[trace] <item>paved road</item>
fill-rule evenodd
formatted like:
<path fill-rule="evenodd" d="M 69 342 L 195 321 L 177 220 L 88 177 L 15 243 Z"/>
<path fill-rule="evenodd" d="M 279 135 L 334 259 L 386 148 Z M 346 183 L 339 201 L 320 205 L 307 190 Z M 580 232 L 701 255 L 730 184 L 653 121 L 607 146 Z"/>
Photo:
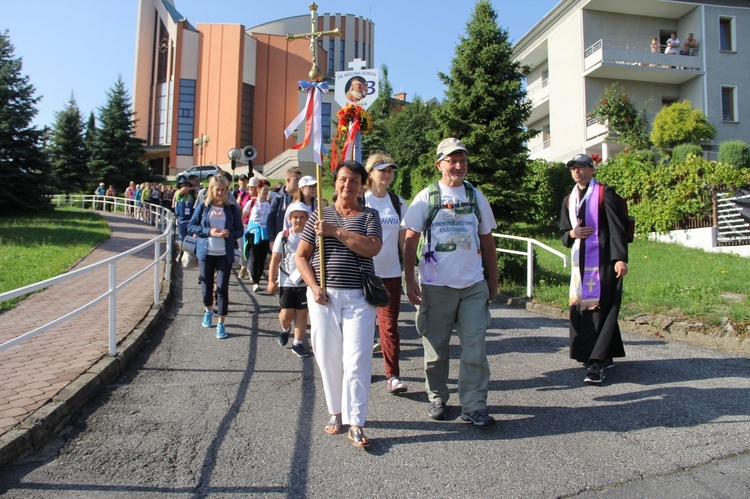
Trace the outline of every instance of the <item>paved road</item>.
<path fill-rule="evenodd" d="M 400 323 L 403 334 L 402 376 L 411 390 L 402 396 L 387 395 L 381 358 L 375 364 L 367 433 L 375 440 L 368 451 L 351 448 L 345 435 L 327 436 L 322 429 L 326 414 L 321 382 L 313 359 L 300 359 L 276 344 L 276 297 L 250 294 L 247 283 L 231 278 L 228 340 L 216 341 L 213 330 L 202 329 L 197 271 L 189 270 L 177 282 L 176 300 L 169 318 L 131 367 L 87 406 L 64 434 L 44 450 L 0 471 L 0 493 L 10 498 L 57 497 L 459 497 L 750 497 L 750 359 L 646 336 L 626 335 L 627 360 L 620 361 L 601 387 L 583 385 L 584 370 L 567 358 L 566 322 L 497 304 L 492 305 L 493 324 L 488 339 L 492 376 L 489 409 L 499 419 L 496 427 L 480 429 L 459 422 L 460 411 L 453 395 L 448 421 L 436 422 L 426 417 L 428 403 L 422 387 L 421 344 L 414 329 L 413 309 L 408 305 Z M 454 383 L 457 369 L 455 364 L 450 372 Z"/>

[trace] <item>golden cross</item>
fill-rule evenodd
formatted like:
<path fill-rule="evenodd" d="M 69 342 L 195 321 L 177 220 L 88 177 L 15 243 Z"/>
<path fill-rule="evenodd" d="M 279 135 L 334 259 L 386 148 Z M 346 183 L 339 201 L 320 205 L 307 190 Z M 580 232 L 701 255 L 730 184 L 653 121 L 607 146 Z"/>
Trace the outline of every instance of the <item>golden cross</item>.
<path fill-rule="evenodd" d="M 310 4 L 311 20 L 311 33 L 293 34 L 287 34 L 287 40 L 289 41 L 301 38 L 308 38 L 310 41 L 310 49 L 312 56 L 312 67 L 309 74 L 311 81 L 319 81 L 323 78 L 317 64 L 317 51 L 314 43 L 322 36 L 327 36 L 332 35 L 336 36 L 340 35 L 340 28 L 335 28 L 334 30 L 322 31 L 316 31 L 317 27 L 317 9 L 318 7 L 314 2 Z"/>

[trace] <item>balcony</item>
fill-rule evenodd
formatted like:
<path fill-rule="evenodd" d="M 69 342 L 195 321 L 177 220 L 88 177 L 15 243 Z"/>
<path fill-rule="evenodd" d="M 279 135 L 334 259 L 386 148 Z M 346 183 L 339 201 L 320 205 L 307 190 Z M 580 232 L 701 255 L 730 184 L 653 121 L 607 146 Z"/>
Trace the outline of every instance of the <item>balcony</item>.
<path fill-rule="evenodd" d="M 547 139 L 530 148 L 529 149 L 529 157 L 532 159 L 540 159 L 549 160 L 551 156 L 551 140 Z"/>
<path fill-rule="evenodd" d="M 532 123 L 544 117 L 549 115 L 549 98 L 550 94 L 549 89 L 549 79 L 546 78 L 527 88 L 527 98 L 532 104 L 532 112 L 528 120 L 528 122 Z"/>
<path fill-rule="evenodd" d="M 601 39 L 584 51 L 584 76 L 617 80 L 630 80 L 669 84 L 681 84 L 704 73 L 702 66 L 702 59 L 698 55 L 698 49 L 692 49 L 689 55 L 674 55 L 662 53 L 664 47 L 658 52 L 652 52 L 650 43 L 642 43 Z"/>

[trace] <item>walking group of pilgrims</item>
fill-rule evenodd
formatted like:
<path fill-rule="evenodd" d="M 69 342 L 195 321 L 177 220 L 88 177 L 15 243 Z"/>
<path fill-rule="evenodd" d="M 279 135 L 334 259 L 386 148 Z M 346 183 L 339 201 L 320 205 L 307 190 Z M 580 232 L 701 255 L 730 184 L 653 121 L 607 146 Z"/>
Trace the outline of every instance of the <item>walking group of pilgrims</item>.
<path fill-rule="evenodd" d="M 215 328 L 218 340 L 230 337 L 225 324 L 228 311 L 228 284 L 237 248 L 241 254 L 238 277 L 251 279 L 254 293 L 258 293 L 269 253 L 266 292 L 279 295 L 279 346 L 286 348 L 292 336 L 291 352 L 303 359 L 313 354 L 322 378 L 328 415 L 322 429 L 331 436 L 345 432 L 353 447 L 369 447 L 372 441 L 365 435 L 374 351 L 383 353 L 387 392 L 396 395 L 409 391 L 399 372 L 400 340 L 398 325 L 402 292 L 417 309 L 415 324 L 423 345 L 427 417 L 437 420 L 456 418 L 480 428 L 497 423 L 486 407 L 490 374 L 485 339 L 490 322 L 489 302 L 497 295 L 498 272 L 495 243 L 492 232 L 497 226 L 489 203 L 481 191 L 465 180 L 469 170 L 469 151 L 461 140 L 449 137 L 438 144 L 435 165 L 440 179 L 419 192 L 408 207 L 405 200 L 389 191 L 399 165 L 386 152 L 373 153 L 364 164 L 348 160 L 335 167 L 333 202 L 316 199 L 316 179 L 293 167 L 285 172 L 285 183 L 274 191 L 266 180 L 241 175 L 234 191 L 230 190 L 231 176 L 215 175 L 203 191 L 196 179 L 178 179 L 174 200 L 180 242 L 189 235 L 194 237 L 203 297 L 202 327 Z M 593 179 L 596 167 L 590 157 L 581 153 L 566 163 L 576 184 L 562 205 L 559 224 L 561 242 L 571 249 L 572 265 L 570 292 L 570 356 L 586 368 L 585 384 L 600 384 L 616 358 L 625 356 L 617 320 L 627 266 L 627 224 L 613 189 Z M 370 304 L 363 289 L 363 272 L 381 277 L 390 301 L 382 307 Z M 449 343 L 454 330 L 461 344 L 457 389 L 449 387 Z M 457 392 L 459 411 L 448 405 L 452 391 Z M 321 281 L 321 260 L 325 265 L 325 282 Z M 324 204 L 320 218 L 316 203 Z"/>

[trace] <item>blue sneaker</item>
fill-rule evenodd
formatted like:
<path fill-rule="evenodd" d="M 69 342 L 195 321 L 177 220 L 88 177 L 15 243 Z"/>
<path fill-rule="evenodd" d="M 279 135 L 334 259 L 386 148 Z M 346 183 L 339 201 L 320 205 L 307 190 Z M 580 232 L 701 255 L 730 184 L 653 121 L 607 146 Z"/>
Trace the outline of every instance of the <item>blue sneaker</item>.
<path fill-rule="evenodd" d="M 224 323 L 218 323 L 216 328 L 217 334 L 216 333 L 217 339 L 223 339 L 227 338 L 227 335 Z"/>
<path fill-rule="evenodd" d="M 205 311 L 204 314 L 202 322 L 202 326 L 205 328 L 210 328 L 212 324 L 213 310 L 208 310 L 210 311 Z"/>

